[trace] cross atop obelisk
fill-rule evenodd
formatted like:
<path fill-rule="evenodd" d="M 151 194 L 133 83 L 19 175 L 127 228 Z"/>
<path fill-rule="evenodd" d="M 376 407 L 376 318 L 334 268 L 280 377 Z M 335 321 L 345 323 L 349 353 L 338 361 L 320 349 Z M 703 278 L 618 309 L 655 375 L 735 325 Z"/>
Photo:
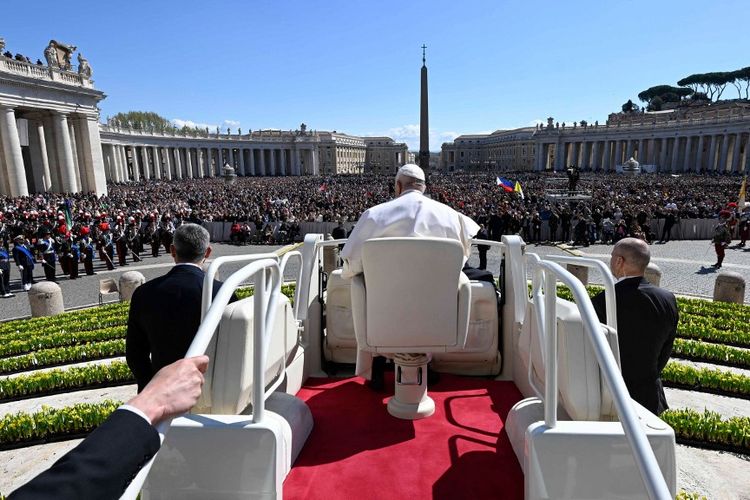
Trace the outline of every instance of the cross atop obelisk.
<path fill-rule="evenodd" d="M 426 56 L 426 45 L 422 44 L 423 56 L 423 65 L 421 69 L 421 95 L 420 118 L 420 145 L 418 161 L 420 167 L 426 171 L 429 169 L 429 160 L 430 156 L 429 149 L 429 132 L 428 109 L 428 88 L 427 79 Z"/>

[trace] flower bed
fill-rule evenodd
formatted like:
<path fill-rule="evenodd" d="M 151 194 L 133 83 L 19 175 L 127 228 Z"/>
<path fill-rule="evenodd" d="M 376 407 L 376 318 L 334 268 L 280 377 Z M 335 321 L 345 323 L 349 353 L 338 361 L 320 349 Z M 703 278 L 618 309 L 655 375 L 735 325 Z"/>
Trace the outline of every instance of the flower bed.
<path fill-rule="evenodd" d="M 723 365 L 741 368 L 750 368 L 750 350 L 746 349 L 742 349 L 725 345 L 677 338 L 673 346 L 672 356 L 699 361 L 706 361 Z"/>
<path fill-rule="evenodd" d="M 0 379 L 0 403 L 33 397 L 37 397 L 63 392 L 132 383 L 134 378 L 126 363 L 116 361 L 110 364 L 94 365 L 70 368 L 64 370 L 58 369 L 10 378 Z"/>
<path fill-rule="evenodd" d="M 40 411 L 33 413 L 26 413 L 22 412 L 5 415 L 0 422 L 0 450 L 4 450 L 81 437 L 90 432 L 104 421 L 122 403 L 109 400 L 98 404 L 81 403 L 68 407 L 56 409 L 45 406 Z"/>
<path fill-rule="evenodd" d="M 661 418 L 674 429 L 677 441 L 689 445 L 697 445 L 703 447 L 746 454 L 750 454 L 750 417 L 734 417 L 724 420 L 716 412 L 705 410 L 702 414 L 691 409 L 670 409 L 661 414 Z"/>
<path fill-rule="evenodd" d="M 53 316 L 8 321 L 0 323 L 0 338 L 7 339 L 9 334 L 32 332 L 37 333 L 48 330 L 50 331 L 71 330 L 94 329 L 112 325 L 92 326 L 99 322 L 106 322 L 108 318 L 117 318 L 121 325 L 127 321 L 127 314 L 129 307 L 129 302 L 109 305 L 69 312 Z"/>
<path fill-rule="evenodd" d="M 74 363 L 125 355 L 125 339 L 116 339 L 73 346 L 38 350 L 29 354 L 8 358 L 0 359 L 0 374 L 6 375 L 23 371 L 45 368 Z"/>
<path fill-rule="evenodd" d="M 661 378 L 665 386 L 704 392 L 745 399 L 750 399 L 750 377 L 743 375 L 717 369 L 703 368 L 694 368 L 687 365 L 674 362 L 669 362 L 662 372 Z"/>
<path fill-rule="evenodd" d="M 29 335 L 27 338 L 23 339 L 0 343 L 0 358 L 5 357 L 29 353 L 42 349 L 46 349 L 58 347 L 85 344 L 91 342 L 116 339 L 125 338 L 127 326 L 115 326 L 89 331 L 71 331 L 42 335 L 43 336 Z"/>

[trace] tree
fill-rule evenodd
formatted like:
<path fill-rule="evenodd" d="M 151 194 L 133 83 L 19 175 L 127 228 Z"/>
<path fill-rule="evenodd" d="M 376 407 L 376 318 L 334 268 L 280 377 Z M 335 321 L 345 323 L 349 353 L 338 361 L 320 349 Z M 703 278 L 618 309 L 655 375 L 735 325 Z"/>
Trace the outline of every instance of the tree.
<path fill-rule="evenodd" d="M 626 113 L 635 112 L 639 111 L 640 109 L 638 105 L 633 103 L 630 99 L 622 105 L 622 112 Z"/>
<path fill-rule="evenodd" d="M 647 109 L 649 111 L 660 111 L 663 105 L 663 101 L 658 95 L 650 100 Z"/>
<path fill-rule="evenodd" d="M 645 90 L 638 94 L 639 99 L 644 102 L 648 102 L 657 97 L 661 98 L 663 102 L 679 102 L 684 97 L 691 95 L 695 91 L 691 88 L 681 87 L 676 87 L 669 85 L 657 85 Z"/>
<path fill-rule="evenodd" d="M 742 99 L 743 97 L 742 90 L 744 86 L 744 99 L 750 98 L 750 66 L 749 66 L 729 73 L 730 82 L 734 85 L 738 92 L 738 98 Z"/>

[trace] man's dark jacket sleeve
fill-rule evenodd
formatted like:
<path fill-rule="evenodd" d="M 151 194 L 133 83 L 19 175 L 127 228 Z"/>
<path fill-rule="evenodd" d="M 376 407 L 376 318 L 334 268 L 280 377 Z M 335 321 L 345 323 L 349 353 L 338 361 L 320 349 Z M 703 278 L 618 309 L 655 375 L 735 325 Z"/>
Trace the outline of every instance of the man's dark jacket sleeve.
<path fill-rule="evenodd" d="M 53 499 L 58 500 L 93 500 L 116 499 L 120 497 L 137 473 L 159 449 L 160 445 L 159 435 L 153 426 L 137 414 L 127 410 L 116 410 L 108 419 L 76 447 L 69 452 L 48 469 L 12 493 L 7 500 Z"/>

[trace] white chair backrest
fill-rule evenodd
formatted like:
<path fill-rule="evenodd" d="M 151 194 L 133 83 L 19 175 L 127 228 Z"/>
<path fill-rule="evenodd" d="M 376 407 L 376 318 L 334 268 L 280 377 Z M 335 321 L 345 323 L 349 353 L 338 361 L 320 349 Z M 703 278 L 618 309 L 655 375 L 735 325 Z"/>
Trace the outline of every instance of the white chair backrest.
<path fill-rule="evenodd" d="M 425 348 L 440 346 L 462 346 L 464 340 L 457 331 L 458 305 L 457 295 L 463 262 L 463 248 L 459 241 L 441 238 L 379 238 L 366 241 L 363 245 L 362 256 L 366 294 L 366 344 L 383 348 L 393 347 L 401 351 L 408 347 Z M 421 349 L 413 352 L 432 352 Z"/>
<path fill-rule="evenodd" d="M 100 294 L 117 293 L 118 291 L 118 284 L 116 280 L 109 278 L 100 280 Z"/>
<path fill-rule="evenodd" d="M 567 300 L 558 299 L 557 314 L 558 342 L 558 382 L 559 404 L 571 419 L 589 421 L 611 420 L 616 414 L 611 393 L 604 382 L 591 344 L 585 334 L 580 314 L 576 306 Z M 531 320 L 522 330 L 519 342 L 520 355 L 531 364 L 534 383 L 539 390 L 543 392 L 546 369 L 542 353 L 546 345 L 540 345 L 537 333 L 537 326 L 530 302 L 526 317 Z M 600 325 L 610 344 L 616 343 L 616 334 L 611 328 Z"/>
<path fill-rule="evenodd" d="M 224 310 L 220 324 L 206 351 L 207 355 L 211 358 L 211 363 L 205 377 L 203 393 L 192 413 L 235 415 L 241 413 L 250 403 L 253 384 L 253 323 L 254 319 L 253 298 L 249 297 L 228 305 Z M 278 381 L 279 373 L 283 374 L 287 359 L 297 345 L 297 328 L 291 304 L 286 297 L 282 296 L 278 300 L 274 330 L 271 334 L 265 370 L 265 385 L 269 386 Z"/>

